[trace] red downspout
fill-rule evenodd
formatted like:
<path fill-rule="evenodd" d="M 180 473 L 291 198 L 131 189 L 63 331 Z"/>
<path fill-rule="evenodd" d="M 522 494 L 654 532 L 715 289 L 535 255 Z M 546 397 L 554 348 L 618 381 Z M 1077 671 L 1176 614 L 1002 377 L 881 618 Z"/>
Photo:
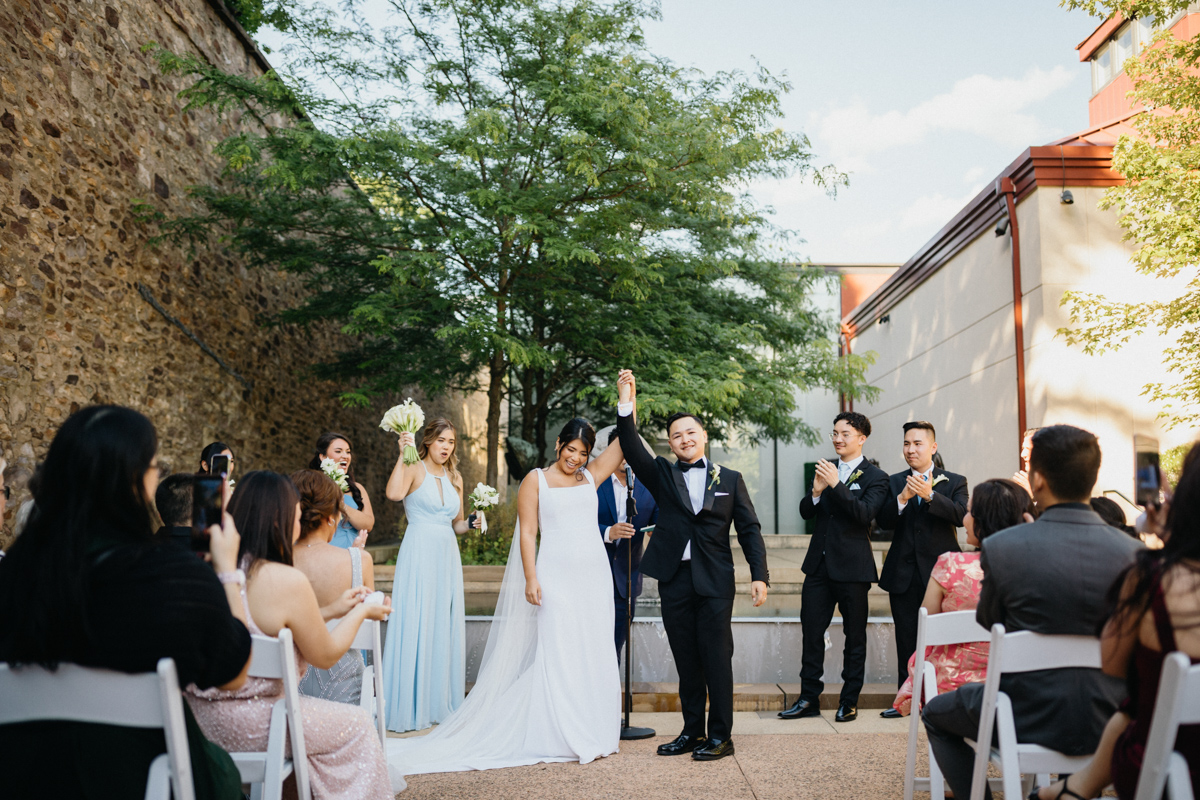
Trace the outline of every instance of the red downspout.
<path fill-rule="evenodd" d="M 853 336 L 853 332 L 850 326 L 843 322 L 840 326 L 839 349 L 839 357 L 844 357 L 850 355 L 851 351 L 851 340 Z M 841 412 L 853 411 L 853 396 L 843 393 L 839 393 L 840 407 Z"/>
<path fill-rule="evenodd" d="M 998 182 L 998 192 L 1004 196 L 1007 210 L 1011 235 L 1014 320 L 1014 335 L 1016 355 L 1017 406 L 1018 412 L 1018 454 L 1022 445 L 1025 430 L 1027 429 L 1023 321 L 1023 297 L 1021 277 L 1019 234 L 1015 202 L 1016 189 L 1010 177 L 1001 177 Z"/>

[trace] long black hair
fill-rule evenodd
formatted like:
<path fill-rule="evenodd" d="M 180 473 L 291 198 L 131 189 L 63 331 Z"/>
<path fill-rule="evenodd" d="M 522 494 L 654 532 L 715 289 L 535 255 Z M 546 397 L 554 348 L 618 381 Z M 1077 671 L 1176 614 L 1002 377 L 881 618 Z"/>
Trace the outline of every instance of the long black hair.
<path fill-rule="evenodd" d="M 77 660 L 87 646 L 90 608 L 86 598 L 94 555 L 91 551 L 98 535 L 119 544 L 151 543 L 154 527 L 153 501 L 146 496 L 144 479 L 157 451 L 157 436 L 153 424 L 145 416 L 129 408 L 107 405 L 88 407 L 70 416 L 60 427 L 39 470 L 34 509 L 28 523 L 0 565 L 0 650 L 11 663 L 38 663 L 48 667 Z"/>
<path fill-rule="evenodd" d="M 561 448 L 577 440 L 582 441 L 587 449 L 587 456 L 589 460 L 596 442 L 596 431 L 589 421 L 581 417 L 577 417 L 567 422 L 558 434 L 556 450 L 556 459 Z M 583 471 L 576 471 L 576 480 L 584 481 Z"/>
<path fill-rule="evenodd" d="M 253 570 L 259 561 L 265 560 L 293 565 L 293 535 L 300 495 L 292 481 L 286 476 L 268 470 L 257 470 L 246 474 L 237 484 L 229 502 L 228 509 L 240 536 L 239 563 L 248 572 Z"/>
<path fill-rule="evenodd" d="M 227 450 L 233 453 L 232 449 L 226 443 L 219 441 L 214 441 L 207 445 L 202 451 L 200 458 L 200 471 L 207 473 L 212 457 L 221 453 Z"/>
<path fill-rule="evenodd" d="M 352 441 L 345 435 L 338 432 L 327 431 L 318 438 L 315 447 L 315 454 L 308 465 L 310 469 L 321 471 L 321 462 L 326 456 L 327 450 L 334 441 L 340 439 L 346 441 L 351 448 L 352 458 L 346 470 L 346 478 L 350 489 L 350 493 L 358 506 L 359 510 L 363 510 L 364 504 L 354 473 L 355 459 Z"/>
<path fill-rule="evenodd" d="M 1187 562 L 1200 562 L 1200 444 L 1195 444 L 1184 459 L 1182 472 L 1168 511 L 1165 528 L 1166 541 L 1163 549 L 1139 551 L 1134 564 L 1122 572 L 1110 588 L 1107 597 L 1109 608 L 1113 610 L 1106 618 L 1119 618 L 1121 623 L 1135 625 L 1150 604 L 1155 583 L 1176 566 L 1198 573 L 1200 569 Z M 1200 625 L 1200 618 L 1192 620 L 1190 624 L 1181 624 L 1177 614 L 1172 613 L 1172 625 L 1177 629 Z M 1121 598 L 1123 588 L 1131 580 L 1134 587 L 1127 597 Z"/>
<path fill-rule="evenodd" d="M 973 520 L 973 531 L 977 540 L 981 542 L 991 535 L 1005 529 L 1021 524 L 1030 498 L 1023 488 L 1010 479 L 998 478 L 984 481 L 977 485 L 971 493 L 971 513 Z"/>

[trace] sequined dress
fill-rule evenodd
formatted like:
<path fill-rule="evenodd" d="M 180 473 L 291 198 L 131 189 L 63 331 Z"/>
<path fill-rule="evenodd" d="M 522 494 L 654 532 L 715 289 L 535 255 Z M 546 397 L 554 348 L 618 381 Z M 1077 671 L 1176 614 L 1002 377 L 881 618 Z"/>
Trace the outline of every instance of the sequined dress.
<path fill-rule="evenodd" d="M 975 609 L 978 603 L 983 575 L 978 552 L 946 552 L 939 557 L 930 575 L 944 590 L 941 612 L 951 612 Z M 925 659 L 935 666 L 939 694 L 949 692 L 967 683 L 985 681 L 989 647 L 988 643 L 970 643 L 929 647 Z M 892 706 L 906 716 L 911 710 L 915 653 L 906 666 L 909 676 L 896 695 Z"/>
<path fill-rule="evenodd" d="M 362 679 L 365 668 L 362 652 L 350 649 L 331 669 L 325 670 L 310 666 L 299 685 L 299 690 L 302 695 L 355 705 L 359 704 L 361 697 Z M 363 585 L 362 567 L 362 549 L 351 547 L 349 551 L 352 569 L 352 588 L 357 588 Z"/>
<path fill-rule="evenodd" d="M 391 781 L 380 741 L 371 720 L 362 707 L 302 696 L 300 700 L 312 795 L 315 800 L 360 799 L 392 800 L 395 793 L 406 788 L 401 778 Z M 269 722 L 274 704 L 283 696 L 282 680 L 249 677 L 241 688 L 235 691 L 216 689 L 199 690 L 194 684 L 187 686 L 185 696 L 201 729 L 209 740 L 230 752 L 260 752 L 266 750 Z M 252 619 L 244 585 L 241 592 L 247 627 L 252 634 L 264 635 Z M 308 666 L 297 648 L 296 661 L 301 678 Z M 296 797 L 294 781 L 289 778 L 285 785 L 285 797 Z M 286 750 L 290 756 L 290 741 Z"/>

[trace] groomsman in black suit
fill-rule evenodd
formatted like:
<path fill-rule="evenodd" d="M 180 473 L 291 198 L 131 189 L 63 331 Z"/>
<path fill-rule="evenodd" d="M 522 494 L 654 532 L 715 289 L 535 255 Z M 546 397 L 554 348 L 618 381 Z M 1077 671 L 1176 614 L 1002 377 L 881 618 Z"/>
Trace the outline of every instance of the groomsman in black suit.
<path fill-rule="evenodd" d="M 625 644 L 627 629 L 627 611 L 635 613 L 635 605 L 627 602 L 629 593 L 634 600 L 641 594 L 643 583 L 640 567 L 646 535 L 642 530 L 655 524 L 658 516 L 658 507 L 648 489 L 639 481 L 635 480 L 633 489 L 636 511 L 635 519 L 626 519 L 628 490 L 625 461 L 610 477 L 610 480 L 597 486 L 599 531 L 607 550 L 614 582 L 615 622 L 615 642 L 618 659 Z M 608 440 L 609 446 L 617 439 L 618 430 L 614 427 Z M 632 576 L 629 572 L 632 561 Z"/>
<path fill-rule="evenodd" d="M 831 439 L 838 457 L 837 462 L 819 460 L 811 491 L 800 503 L 799 512 L 804 519 L 816 519 L 816 528 L 802 567 L 804 574 L 801 615 L 803 641 L 800 697 L 791 707 L 778 715 L 786 720 L 818 715 L 824 665 L 824 638 L 836 605 L 841 612 L 845 637 L 843 685 L 834 721 L 847 722 L 857 718 L 857 702 L 864 682 L 869 587 L 878 577 L 868 534 L 872 522 L 887 497 L 888 475 L 864 459 L 861 451 L 871 431 L 870 420 L 858 412 L 843 412 L 835 417 Z"/>
<path fill-rule="evenodd" d="M 934 467 L 934 458 L 937 448 L 935 427 L 925 420 L 904 423 L 903 453 L 909 469 L 889 477 L 889 495 L 879 514 L 879 525 L 894 530 L 892 543 L 884 563 L 879 585 L 888 592 L 894 626 L 898 663 L 898 685 L 902 685 L 907 675 L 907 662 L 915 651 L 919 613 L 933 567 L 941 553 L 960 551 L 956 529 L 963 524 L 969 495 L 966 477 Z M 885 718 L 901 717 L 897 710 L 890 708 L 880 713 Z"/>

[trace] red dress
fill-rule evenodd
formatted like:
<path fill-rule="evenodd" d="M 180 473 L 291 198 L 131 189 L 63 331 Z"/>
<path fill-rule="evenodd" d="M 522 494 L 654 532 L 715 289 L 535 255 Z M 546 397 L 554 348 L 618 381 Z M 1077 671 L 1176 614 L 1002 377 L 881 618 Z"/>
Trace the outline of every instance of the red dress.
<path fill-rule="evenodd" d="M 1173 629 L 1161 584 L 1162 572 L 1153 577 L 1151 592 L 1151 611 L 1162 651 L 1145 647 L 1140 641 L 1135 646 L 1132 666 L 1128 678 L 1129 698 L 1121 709 L 1134 717 L 1116 741 L 1112 757 L 1112 778 L 1118 797 L 1127 800 L 1134 798 L 1150 730 L 1165 655 L 1177 650 Z M 1200 762 L 1200 725 L 1179 726 L 1175 747 L 1187 760 L 1194 785 Z"/>
<path fill-rule="evenodd" d="M 940 555 L 930 575 L 944 590 L 940 612 L 953 612 L 973 609 L 977 607 L 983 576 L 979 553 L 948 552 Z M 981 682 L 985 679 L 989 647 L 987 642 L 927 647 L 926 660 L 935 666 L 939 694 L 949 692 L 969 682 Z M 907 664 L 908 677 L 900 689 L 892 706 L 906 716 L 910 714 L 915 653 Z"/>

